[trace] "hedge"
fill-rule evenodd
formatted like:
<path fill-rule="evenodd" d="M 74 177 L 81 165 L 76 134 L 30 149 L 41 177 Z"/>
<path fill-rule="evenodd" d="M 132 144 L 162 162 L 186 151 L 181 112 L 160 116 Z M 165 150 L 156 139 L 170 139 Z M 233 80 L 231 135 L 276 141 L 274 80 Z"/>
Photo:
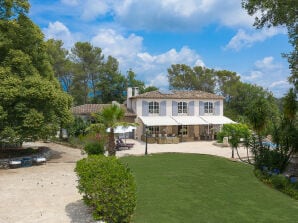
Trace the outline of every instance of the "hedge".
<path fill-rule="evenodd" d="M 100 220 L 109 223 L 127 223 L 131 221 L 131 218 L 136 206 L 136 185 L 135 180 L 129 168 L 123 164 L 115 157 L 106 157 L 102 155 L 92 155 L 77 162 L 75 170 L 78 177 L 78 189 L 84 200 L 87 205 L 93 208 L 93 216 L 95 220 Z"/>

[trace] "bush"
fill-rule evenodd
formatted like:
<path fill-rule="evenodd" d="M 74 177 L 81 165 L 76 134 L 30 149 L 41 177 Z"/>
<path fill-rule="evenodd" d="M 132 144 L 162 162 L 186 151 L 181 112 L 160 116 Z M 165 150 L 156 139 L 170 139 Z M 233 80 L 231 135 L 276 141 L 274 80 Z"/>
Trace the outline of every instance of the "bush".
<path fill-rule="evenodd" d="M 91 155 L 84 159 L 78 161 L 75 170 L 78 176 L 78 188 L 80 193 L 81 193 L 86 204 L 93 208 L 93 213 L 94 219 L 104 221 L 110 223 L 125 223 L 130 221 L 136 205 L 136 187 L 135 180 L 128 167 L 124 166 L 116 157 L 110 157 Z"/>
<path fill-rule="evenodd" d="M 286 186 L 289 183 L 287 178 L 282 175 L 278 174 L 280 175 L 272 175 L 271 180 L 273 187 L 274 187 L 279 190 L 283 190 Z"/>
<path fill-rule="evenodd" d="M 84 149 L 88 155 L 100 155 L 104 154 L 104 144 L 99 142 L 93 141 L 95 142 L 87 142 L 85 146 L 84 145 Z"/>
<path fill-rule="evenodd" d="M 269 170 L 278 169 L 281 171 L 285 171 L 284 170 L 288 164 L 288 156 L 280 151 L 276 149 L 274 150 L 269 150 L 271 149 L 264 146 L 260 145 L 257 149 L 252 149 L 252 151 L 254 155 L 255 160 L 255 164 L 254 164 L 256 168 L 260 168 L 263 166 L 269 167 L 268 168 Z"/>
<path fill-rule="evenodd" d="M 284 176 L 280 174 L 276 175 L 271 175 L 267 172 L 262 172 L 261 170 L 257 169 L 255 169 L 254 172 L 256 177 L 268 185 L 284 193 L 297 200 L 298 200 L 298 184 L 296 183 L 290 183 L 288 179 Z"/>

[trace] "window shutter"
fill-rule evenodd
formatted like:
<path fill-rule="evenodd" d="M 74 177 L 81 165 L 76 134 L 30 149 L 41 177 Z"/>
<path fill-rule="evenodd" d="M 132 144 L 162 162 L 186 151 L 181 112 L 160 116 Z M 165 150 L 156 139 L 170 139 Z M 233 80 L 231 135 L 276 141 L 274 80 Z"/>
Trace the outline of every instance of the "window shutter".
<path fill-rule="evenodd" d="M 146 101 L 142 101 L 142 115 L 144 116 L 148 116 L 148 112 L 149 108 L 148 106 L 150 104 Z"/>
<path fill-rule="evenodd" d="M 194 101 L 190 101 L 188 105 L 188 113 L 190 116 L 194 116 Z"/>
<path fill-rule="evenodd" d="M 220 101 L 216 101 L 215 104 L 215 115 L 219 116 L 220 114 Z"/>
<path fill-rule="evenodd" d="M 176 101 L 172 101 L 172 114 L 173 116 L 177 116 L 178 114 L 178 103 Z"/>
<path fill-rule="evenodd" d="M 204 115 L 204 102 L 203 101 L 199 101 L 199 115 L 202 116 Z"/>
<path fill-rule="evenodd" d="M 160 116 L 166 116 L 166 101 L 161 101 L 160 104 Z"/>

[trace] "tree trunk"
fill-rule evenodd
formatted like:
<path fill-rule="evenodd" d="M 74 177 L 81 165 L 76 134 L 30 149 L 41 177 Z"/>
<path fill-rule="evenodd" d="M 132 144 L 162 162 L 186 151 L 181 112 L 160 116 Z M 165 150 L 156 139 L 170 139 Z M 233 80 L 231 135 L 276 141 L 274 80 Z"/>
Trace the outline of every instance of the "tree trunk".
<path fill-rule="evenodd" d="M 111 156 L 115 156 L 116 152 L 115 147 L 114 130 L 113 128 L 110 128 L 109 138 L 108 147 L 108 155 Z"/>

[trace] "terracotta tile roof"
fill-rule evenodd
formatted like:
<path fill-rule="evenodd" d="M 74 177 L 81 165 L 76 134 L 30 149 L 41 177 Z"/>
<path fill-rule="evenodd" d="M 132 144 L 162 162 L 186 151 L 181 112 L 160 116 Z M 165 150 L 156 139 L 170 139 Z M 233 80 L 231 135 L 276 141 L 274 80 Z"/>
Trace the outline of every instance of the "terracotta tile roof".
<path fill-rule="evenodd" d="M 130 98 L 141 98 L 160 99 L 225 99 L 223 98 L 225 97 L 214 94 L 206 92 L 200 91 L 173 91 L 165 93 L 157 90 L 158 91 L 153 91 L 144 93 Z"/>
<path fill-rule="evenodd" d="M 83 104 L 85 105 L 76 106 L 71 108 L 71 112 L 75 115 L 90 115 L 93 113 L 100 112 L 104 108 L 111 105 L 112 104 Z M 125 110 L 125 115 L 126 117 L 131 116 L 137 116 L 133 112 L 127 109 L 125 105 L 122 104 L 119 106 Z"/>

